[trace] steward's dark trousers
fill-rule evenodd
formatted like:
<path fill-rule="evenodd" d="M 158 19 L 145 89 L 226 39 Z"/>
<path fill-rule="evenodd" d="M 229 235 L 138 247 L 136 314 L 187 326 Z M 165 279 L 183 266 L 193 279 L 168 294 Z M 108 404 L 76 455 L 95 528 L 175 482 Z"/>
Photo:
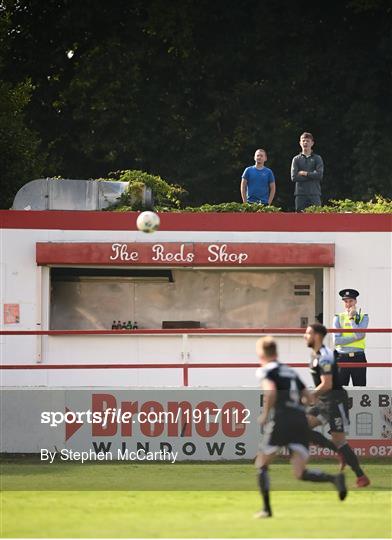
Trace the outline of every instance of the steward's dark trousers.
<path fill-rule="evenodd" d="M 366 386 L 366 367 L 360 367 L 356 368 L 340 368 L 340 383 L 344 386 L 348 386 L 350 382 L 350 377 L 351 377 L 353 386 Z M 360 364 L 367 364 L 365 353 L 361 351 L 362 352 L 346 353 L 338 353 L 338 358 L 337 356 L 338 363 L 347 362 L 354 362 Z"/>

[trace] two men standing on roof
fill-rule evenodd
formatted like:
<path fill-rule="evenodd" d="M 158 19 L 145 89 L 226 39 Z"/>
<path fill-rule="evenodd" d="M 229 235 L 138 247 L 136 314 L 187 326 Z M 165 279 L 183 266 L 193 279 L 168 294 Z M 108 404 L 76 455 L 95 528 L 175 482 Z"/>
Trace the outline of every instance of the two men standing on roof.
<path fill-rule="evenodd" d="M 293 158 L 291 166 L 291 179 L 295 184 L 295 211 L 300 212 L 312 205 L 321 206 L 321 183 L 324 171 L 324 165 L 321 156 L 313 152 L 314 139 L 312 134 L 308 132 L 304 132 L 300 137 L 299 142 L 301 148 L 301 152 Z M 255 165 L 247 167 L 242 174 L 240 191 L 243 203 L 255 203 L 267 205 L 271 205 L 276 193 L 276 187 L 274 175 L 271 169 L 265 166 L 267 159 L 267 152 L 263 149 L 259 147 L 254 154 Z"/>
<path fill-rule="evenodd" d="M 364 364 L 364 367 L 359 368 L 341 368 L 340 377 L 340 381 L 343 386 L 348 386 L 351 378 L 354 386 L 366 386 L 366 365 L 365 346 L 366 334 L 360 329 L 367 329 L 369 322 L 369 316 L 357 309 L 357 299 L 359 292 L 354 289 L 343 289 L 339 293 L 344 303 L 344 311 L 335 315 L 333 323 L 333 327 L 339 329 L 345 329 L 344 333 L 334 333 L 334 340 L 335 348 L 338 354 L 338 362 L 352 362 Z"/>

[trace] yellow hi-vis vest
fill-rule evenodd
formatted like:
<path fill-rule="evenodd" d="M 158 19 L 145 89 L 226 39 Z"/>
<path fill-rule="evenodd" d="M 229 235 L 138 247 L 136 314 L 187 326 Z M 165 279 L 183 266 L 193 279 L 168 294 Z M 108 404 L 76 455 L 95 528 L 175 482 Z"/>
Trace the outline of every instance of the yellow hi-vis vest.
<path fill-rule="evenodd" d="M 338 349 L 342 350 L 346 347 L 353 347 L 364 350 L 365 348 L 366 334 L 363 338 L 344 345 L 338 345 Z M 351 322 L 349 316 L 347 312 L 343 312 L 338 314 L 340 324 L 341 328 L 348 328 L 352 329 Z M 342 333 L 342 337 L 351 337 L 355 340 L 355 334 L 351 331 L 352 332 L 346 332 Z M 359 318 L 360 323 L 363 319 L 364 315 L 362 312 Z M 358 329 L 356 333 L 360 333 L 362 329 Z"/>

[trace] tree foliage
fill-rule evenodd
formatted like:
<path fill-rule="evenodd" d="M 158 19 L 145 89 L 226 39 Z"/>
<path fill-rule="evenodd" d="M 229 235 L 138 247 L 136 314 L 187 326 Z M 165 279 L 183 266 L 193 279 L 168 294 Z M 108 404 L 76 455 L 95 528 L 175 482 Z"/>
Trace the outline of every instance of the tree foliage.
<path fill-rule="evenodd" d="M 263 146 L 268 152 L 268 163 L 277 178 L 276 205 L 286 210 L 293 209 L 293 186 L 289 179 L 290 159 L 299 151 L 298 138 L 302 131 L 312 131 L 316 140 L 315 151 L 321 153 L 326 165 L 323 199 L 337 198 L 368 199 L 377 193 L 390 197 L 392 180 L 392 123 L 391 84 L 392 62 L 392 8 L 389 0 L 342 0 L 338 2 L 308 2 L 304 0 L 243 0 L 234 2 L 195 0 L 118 0 L 112 3 L 101 0 L 9 0 L 4 3 L 9 25 L 2 69 L 3 79 L 16 88 L 30 79 L 34 90 L 25 111 L 28 126 L 38 132 L 47 156 L 45 174 L 77 178 L 104 177 L 111 170 L 146 170 L 188 190 L 188 204 L 219 203 L 226 200 L 240 200 L 239 181 L 245 166 L 252 164 L 254 149 Z"/>
<path fill-rule="evenodd" d="M 12 204 L 14 195 L 23 184 L 41 174 L 43 166 L 43 157 L 39 149 L 39 140 L 37 135 L 29 126 L 25 118 L 25 110 L 31 98 L 32 88 L 31 82 L 27 78 L 25 81 L 13 84 L 0 80 L 0 181 L 1 185 L 0 196 L 0 208 L 9 208 Z M 0 21 L 0 45 L 4 45 L 9 22 L 3 17 Z M 3 54 L 6 48 L 3 47 Z"/>

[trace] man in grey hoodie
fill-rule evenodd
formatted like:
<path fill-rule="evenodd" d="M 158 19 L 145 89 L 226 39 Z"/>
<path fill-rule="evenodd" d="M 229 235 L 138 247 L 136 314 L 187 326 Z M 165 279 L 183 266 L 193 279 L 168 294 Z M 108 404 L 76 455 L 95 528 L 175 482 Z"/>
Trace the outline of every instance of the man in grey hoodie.
<path fill-rule="evenodd" d="M 299 212 L 312 205 L 321 205 L 321 181 L 323 177 L 324 165 L 321 156 L 312 152 L 312 148 L 314 144 L 314 139 L 312 134 L 308 132 L 304 132 L 300 137 L 299 145 L 301 146 L 302 152 L 293 158 L 291 168 L 291 179 L 295 184 L 295 211 Z"/>

